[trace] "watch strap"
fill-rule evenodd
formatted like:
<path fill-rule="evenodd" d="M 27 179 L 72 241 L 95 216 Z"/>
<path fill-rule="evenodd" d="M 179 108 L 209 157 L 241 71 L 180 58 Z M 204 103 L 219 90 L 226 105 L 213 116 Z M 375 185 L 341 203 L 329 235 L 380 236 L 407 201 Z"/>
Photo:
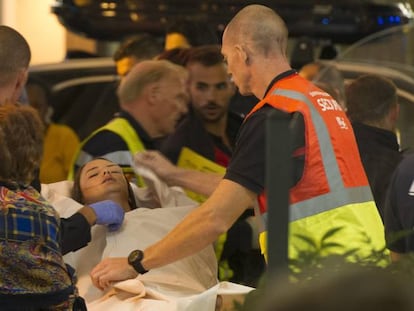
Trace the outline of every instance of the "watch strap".
<path fill-rule="evenodd" d="M 128 263 L 134 268 L 134 270 L 140 274 L 144 274 L 148 272 L 142 265 L 141 261 L 142 261 L 144 255 L 143 251 L 139 250 L 135 250 L 129 255 L 128 259 Z"/>

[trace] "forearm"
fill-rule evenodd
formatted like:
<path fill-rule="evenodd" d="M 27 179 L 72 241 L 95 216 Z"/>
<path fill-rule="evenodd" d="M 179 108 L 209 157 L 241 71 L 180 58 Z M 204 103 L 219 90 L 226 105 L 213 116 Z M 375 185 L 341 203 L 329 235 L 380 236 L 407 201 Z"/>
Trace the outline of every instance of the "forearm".
<path fill-rule="evenodd" d="M 80 213 L 76 213 L 70 217 L 65 219 L 61 218 L 60 226 L 61 234 L 61 249 L 63 255 L 69 252 L 77 250 L 85 246 L 89 243 L 91 239 L 90 226 L 88 222 L 84 216 Z"/>
<path fill-rule="evenodd" d="M 162 240 L 144 250 L 144 258 L 142 263 L 145 268 L 149 270 L 168 264 L 193 254 L 201 250 L 215 241 L 221 233 L 225 233 L 247 207 L 251 205 L 255 196 L 237 184 L 238 191 L 234 191 L 233 183 L 224 179 L 217 189 L 207 201 L 191 213 Z M 232 195 L 224 196 L 224 193 L 230 194 L 231 191 Z M 228 187 L 229 183 L 231 187 Z"/>
<path fill-rule="evenodd" d="M 173 186 L 178 186 L 196 193 L 207 196 L 210 196 L 217 187 L 224 176 L 221 174 L 207 172 L 203 172 L 177 167 L 172 173 L 165 176 L 165 180 L 168 185 Z"/>
<path fill-rule="evenodd" d="M 96 223 L 96 218 L 97 218 L 96 214 L 92 208 L 86 205 L 77 211 L 79 213 L 85 217 L 85 218 L 91 227 L 92 226 Z"/>

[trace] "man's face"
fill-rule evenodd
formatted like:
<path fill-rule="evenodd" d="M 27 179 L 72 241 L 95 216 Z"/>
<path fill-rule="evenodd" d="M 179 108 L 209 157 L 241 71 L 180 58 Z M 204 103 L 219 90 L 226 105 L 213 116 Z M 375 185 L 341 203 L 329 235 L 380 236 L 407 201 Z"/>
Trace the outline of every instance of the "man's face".
<path fill-rule="evenodd" d="M 234 85 L 231 82 L 227 72 L 226 65 L 222 63 L 207 67 L 199 63 L 192 63 L 187 66 L 190 75 L 189 82 L 189 89 L 192 107 L 197 115 L 205 122 L 213 123 L 219 121 L 227 114 L 229 102 L 235 91 Z"/>
<path fill-rule="evenodd" d="M 153 107 L 154 115 L 154 121 L 157 127 L 158 137 L 170 134 L 174 131 L 177 123 L 181 118 L 183 114 L 187 113 L 188 109 L 188 94 L 186 86 L 186 76 L 175 74 L 163 78 L 158 84 L 158 94 L 156 102 Z"/>

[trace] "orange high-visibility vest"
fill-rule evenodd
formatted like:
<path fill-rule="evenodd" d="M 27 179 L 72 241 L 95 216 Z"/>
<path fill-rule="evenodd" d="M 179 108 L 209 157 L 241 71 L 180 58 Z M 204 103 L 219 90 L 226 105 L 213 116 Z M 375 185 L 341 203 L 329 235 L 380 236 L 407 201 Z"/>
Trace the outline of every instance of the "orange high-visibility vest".
<path fill-rule="evenodd" d="M 310 246 L 296 235 L 305 235 L 318 243 L 326 232 L 334 228 L 342 228 L 336 234 L 329 238 L 329 241 L 343 246 L 325 248 L 323 255 L 334 254 L 343 254 L 352 249 L 358 249 L 353 255 L 364 256 L 368 255 L 374 250 L 383 249 L 385 245 L 383 225 L 374 202 L 367 178 L 360 160 L 359 153 L 351 125 L 340 105 L 328 94 L 295 73 L 276 82 L 266 96 L 253 109 L 247 117 L 262 107 L 267 104 L 287 113 L 299 112 L 303 115 L 305 127 L 305 160 L 302 178 L 290 190 L 289 196 L 290 200 L 289 253 L 289 258 L 296 258 L 299 250 L 305 250 Z M 267 210 L 265 192 L 259 196 L 260 217 L 265 227 Z M 261 236 L 261 243 L 263 254 L 267 255 L 266 230 Z"/>

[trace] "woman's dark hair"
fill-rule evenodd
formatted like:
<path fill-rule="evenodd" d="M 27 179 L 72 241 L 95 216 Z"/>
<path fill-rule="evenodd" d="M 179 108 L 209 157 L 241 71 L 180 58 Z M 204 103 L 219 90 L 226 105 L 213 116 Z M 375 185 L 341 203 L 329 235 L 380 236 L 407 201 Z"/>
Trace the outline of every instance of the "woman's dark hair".
<path fill-rule="evenodd" d="M 74 182 L 71 194 L 72 198 L 78 202 L 82 204 L 84 204 L 85 203 L 82 191 L 80 187 L 80 180 L 81 174 L 86 164 L 86 163 L 80 167 L 76 172 L 74 179 Z M 131 209 L 132 210 L 136 209 L 138 207 L 135 200 L 135 196 L 132 188 L 126 176 L 124 174 L 124 177 L 127 183 L 128 193 L 128 202 Z M 110 162 L 112 162 L 110 160 L 100 157 L 96 158 L 90 161 L 101 159 Z"/>

